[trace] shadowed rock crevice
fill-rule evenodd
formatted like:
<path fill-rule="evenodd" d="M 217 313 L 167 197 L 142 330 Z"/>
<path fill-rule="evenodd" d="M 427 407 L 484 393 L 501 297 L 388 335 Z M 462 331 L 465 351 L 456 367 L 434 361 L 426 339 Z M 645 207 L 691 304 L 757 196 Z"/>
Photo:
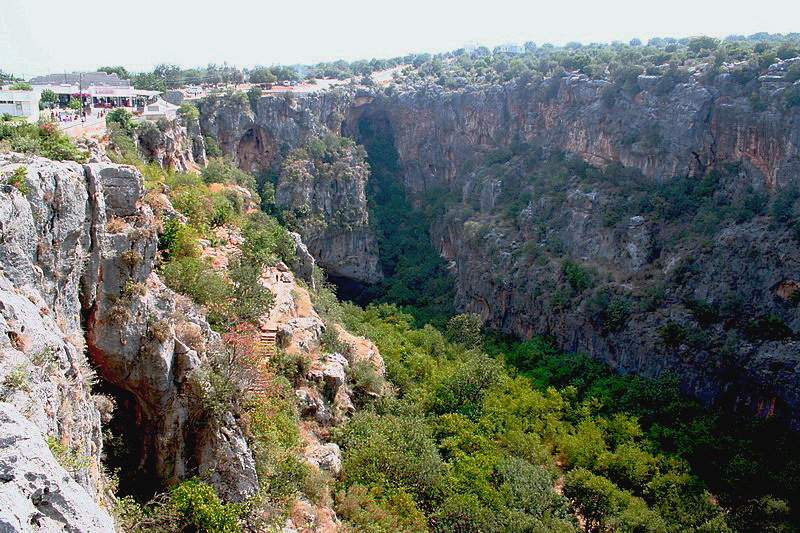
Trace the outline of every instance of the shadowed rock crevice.
<path fill-rule="evenodd" d="M 242 170 L 256 174 L 263 172 L 274 167 L 279 158 L 279 148 L 270 134 L 263 128 L 256 126 L 245 131 L 238 144 L 235 161 Z"/>

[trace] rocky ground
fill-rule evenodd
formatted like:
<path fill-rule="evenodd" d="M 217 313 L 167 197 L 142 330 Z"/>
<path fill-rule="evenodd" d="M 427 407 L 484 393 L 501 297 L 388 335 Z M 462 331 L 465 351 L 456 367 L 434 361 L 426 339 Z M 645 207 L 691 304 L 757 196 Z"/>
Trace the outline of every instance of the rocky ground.
<path fill-rule="evenodd" d="M 259 488 L 252 455 L 237 422 L 227 415 L 195 437 L 195 449 L 185 449 L 187 421 L 193 414 L 196 387 L 202 387 L 194 370 L 205 364 L 206 348 L 221 341 L 192 302 L 166 288 L 155 271 L 158 221 L 144 200 L 142 177 L 134 168 L 106 163 L 81 164 L 10 154 L 0 156 L 0 173 L 25 168 L 24 191 L 10 185 L 0 185 L 0 424 L 3 430 L 0 442 L 0 524 L 4 531 L 62 531 L 111 531 L 114 523 L 106 510 L 113 500 L 112 487 L 102 465 L 104 425 L 122 408 L 147 431 L 134 431 L 142 440 L 129 445 L 141 447 L 141 472 L 167 472 L 167 478 L 181 479 L 196 456 L 197 469 L 226 501 L 241 501 Z M 347 419 L 354 412 L 347 383 L 348 367 L 357 358 L 370 359 L 380 371 L 383 363 L 373 344 L 342 332 L 346 342 L 354 347 L 349 356 L 324 351 L 318 343 L 325 325 L 314 310 L 308 290 L 284 264 L 266 271 L 263 281 L 277 296 L 272 313 L 264 318 L 264 326 L 277 330 L 281 349 L 306 361 L 304 374 L 297 377 L 298 403 L 302 411 L 303 458 L 333 477 L 341 466 L 337 446 L 326 442 L 329 428 Z M 299 501 L 290 525 L 298 530 L 335 531 L 338 524 L 326 493 L 321 506 Z M 206 243 L 205 253 L 221 269 L 242 239 L 234 232 L 218 235 L 217 248 Z M 298 239 L 298 271 L 311 275 L 313 260 Z M 96 380 L 118 392 L 112 396 L 92 394 Z M 166 216 L 178 216 L 167 205 Z"/>
<path fill-rule="evenodd" d="M 315 310 L 308 285 L 282 262 L 276 266 L 266 268 L 261 281 L 274 294 L 274 303 L 269 313 L 260 319 L 262 331 L 276 331 L 276 346 L 267 345 L 265 351 L 275 354 L 274 349 L 301 360 L 302 371 L 294 377 L 293 383 L 300 417 L 299 426 L 301 440 L 299 452 L 305 461 L 322 473 L 317 479 L 319 495 L 316 504 L 303 497 L 294 504 L 283 531 L 287 533 L 296 531 L 326 533 L 340 531 L 342 526 L 333 509 L 332 480 L 341 470 L 341 455 L 338 445 L 329 441 L 331 428 L 346 422 L 356 411 L 349 382 L 351 364 L 368 361 L 380 376 L 386 375 L 383 360 L 375 344 L 362 336 L 356 336 L 348 332 L 339 324 L 326 324 Z M 220 227 L 217 231 L 218 246 L 205 245 L 202 253 L 216 268 L 225 269 L 231 254 L 238 253 L 237 244 L 241 244 L 241 235 Z M 326 327 L 334 328 L 341 342 L 347 347 L 346 354 L 328 351 L 319 341 Z M 298 255 L 305 256 L 302 243 L 298 241 Z"/>

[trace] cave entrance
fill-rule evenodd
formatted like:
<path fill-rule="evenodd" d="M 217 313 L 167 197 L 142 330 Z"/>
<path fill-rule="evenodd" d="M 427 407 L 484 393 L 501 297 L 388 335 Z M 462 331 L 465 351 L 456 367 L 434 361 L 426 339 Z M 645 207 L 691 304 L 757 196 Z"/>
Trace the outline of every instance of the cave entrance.
<path fill-rule="evenodd" d="M 414 315 L 420 325 L 429 322 L 442 327 L 454 312 L 454 283 L 445 263 L 431 244 L 430 230 L 432 218 L 413 208 L 406 194 L 403 168 L 396 148 L 394 130 L 390 116 L 380 104 L 369 103 L 355 109 L 343 126 L 343 133 L 365 147 L 371 171 L 367 191 L 370 222 L 378 238 L 379 248 L 379 264 L 385 279 L 377 285 L 368 286 L 349 280 L 332 276 L 328 278 L 337 288 L 337 295 L 362 305 L 374 302 L 390 302 L 403 307 Z"/>
<path fill-rule="evenodd" d="M 277 144 L 270 134 L 264 129 L 260 127 L 254 127 L 245 131 L 238 144 L 236 152 L 236 161 L 240 169 L 255 174 L 259 174 L 273 167 L 279 156 L 279 152 Z"/>
<path fill-rule="evenodd" d="M 118 478 L 117 494 L 123 496 L 131 495 L 140 501 L 147 501 L 156 493 L 164 489 L 156 472 L 155 458 L 142 455 L 143 451 L 153 449 L 152 442 L 146 441 L 154 438 L 154 433 L 142 430 L 146 425 L 142 419 L 135 395 L 124 389 L 101 379 L 95 386 L 95 392 L 112 398 L 115 406 L 111 419 L 104 425 L 103 464 L 106 470 Z"/>

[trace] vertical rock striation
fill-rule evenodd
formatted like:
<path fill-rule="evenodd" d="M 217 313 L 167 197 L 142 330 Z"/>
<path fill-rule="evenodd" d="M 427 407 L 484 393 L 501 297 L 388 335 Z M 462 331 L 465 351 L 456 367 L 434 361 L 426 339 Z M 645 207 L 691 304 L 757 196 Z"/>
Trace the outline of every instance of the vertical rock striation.
<path fill-rule="evenodd" d="M 24 167 L 26 175 L 23 191 L 8 185 L 0 186 L 0 397 L 34 423 L 40 439 L 45 438 L 70 458 L 70 473 L 92 500 L 104 501 L 107 497 L 100 464 L 102 454 L 101 417 L 107 422 L 115 408 L 112 398 L 91 395 L 93 376 L 84 348 L 103 382 L 118 386 L 134 399 L 126 406 L 134 411 L 137 424 L 126 437 L 142 439 L 141 464 L 129 467 L 166 482 L 190 474 L 207 474 L 223 497 L 236 502 L 255 493 L 258 487 L 253 458 L 234 419 L 215 420 L 188 445 L 189 422 L 195 413 L 199 383 L 195 373 L 205 357 L 175 339 L 176 317 L 194 324 L 204 335 L 208 345 L 220 341 L 199 313 L 191 310 L 176 314 L 175 294 L 164 286 L 153 269 L 157 247 L 157 221 L 143 200 L 142 176 L 132 167 L 101 163 L 82 165 L 13 154 L 0 155 L 0 173 Z M 87 516 L 103 515 L 97 507 L 86 510 Z M 31 490 L 46 490 L 46 478 L 40 486 L 34 481 Z M 215 453 L 200 453 L 211 448 Z"/>

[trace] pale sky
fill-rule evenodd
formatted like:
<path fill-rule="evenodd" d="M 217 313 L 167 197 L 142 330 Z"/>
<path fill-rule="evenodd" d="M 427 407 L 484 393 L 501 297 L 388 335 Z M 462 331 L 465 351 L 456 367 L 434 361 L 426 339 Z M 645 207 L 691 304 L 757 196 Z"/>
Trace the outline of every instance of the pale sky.
<path fill-rule="evenodd" d="M 92 70 L 105 65 L 122 65 L 133 71 L 150 70 L 158 63 L 167 62 L 189 67 L 225 62 L 239 66 L 308 63 L 340 59 L 387 58 L 409 53 L 450 51 L 472 41 L 486 46 L 531 40 L 539 44 L 546 43 L 628 41 L 633 38 L 669 37 L 747 35 L 761 31 L 780 33 L 800 31 L 800 0 L 672 0 L 653 2 L 618 0 L 525 2 L 501 0 L 472 1 L 408 0 L 389 2 L 358 0 L 274 0 L 268 1 L 220 0 L 211 1 L 139 0 L 128 2 L 86 0 L 70 3 L 53 0 L 3 0 L 0 15 L 0 69 L 27 79 L 35 75 L 78 70 Z"/>

